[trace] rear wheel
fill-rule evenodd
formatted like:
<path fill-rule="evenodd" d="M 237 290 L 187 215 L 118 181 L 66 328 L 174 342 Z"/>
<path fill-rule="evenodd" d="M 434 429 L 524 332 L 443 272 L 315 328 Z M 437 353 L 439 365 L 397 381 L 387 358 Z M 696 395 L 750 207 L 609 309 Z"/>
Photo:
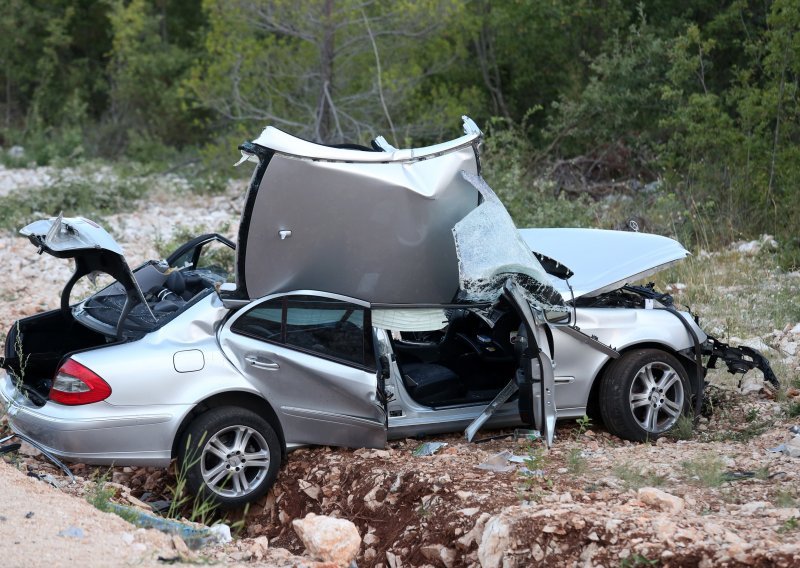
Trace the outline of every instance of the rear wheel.
<path fill-rule="evenodd" d="M 281 455 L 279 439 L 271 425 L 262 417 L 247 409 L 229 406 L 212 409 L 200 415 L 189 425 L 182 439 L 177 464 L 185 471 L 187 484 L 192 492 L 216 503 L 223 509 L 238 508 L 263 496 L 273 484 L 278 474 Z"/>
<path fill-rule="evenodd" d="M 681 415 L 689 412 L 691 393 L 687 372 L 673 355 L 659 349 L 640 349 L 626 353 L 608 368 L 600 386 L 599 405 L 604 424 L 610 432 L 622 438 L 634 441 L 654 440 L 668 432 L 676 425 Z"/>

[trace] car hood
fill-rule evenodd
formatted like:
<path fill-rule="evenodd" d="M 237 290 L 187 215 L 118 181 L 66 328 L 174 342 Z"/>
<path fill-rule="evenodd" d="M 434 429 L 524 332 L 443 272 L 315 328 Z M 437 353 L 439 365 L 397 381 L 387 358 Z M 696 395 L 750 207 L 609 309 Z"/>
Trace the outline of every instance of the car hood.
<path fill-rule="evenodd" d="M 619 288 L 625 284 L 645 278 L 683 259 L 690 254 L 681 244 L 670 238 L 653 234 L 593 229 L 565 228 L 549 228 L 545 229 L 521 229 L 519 233 L 530 248 L 563 264 L 575 273 L 569 280 L 574 297 L 591 296 Z M 551 276 L 553 286 L 567 298 L 572 294 L 566 281 Z"/>
<path fill-rule="evenodd" d="M 247 300 L 293 290 L 322 290 L 360 299 L 375 304 L 443 304 L 455 301 L 460 290 L 459 258 L 452 231 L 457 224 L 480 206 L 483 197 L 471 176 L 479 176 L 478 146 L 482 135 L 465 116 L 465 135 L 447 143 L 409 150 L 374 151 L 334 148 L 303 141 L 270 126 L 254 142 L 242 145 L 243 158 L 257 161 L 240 224 L 237 246 L 236 297 Z M 511 224 L 511 239 L 518 238 Z"/>

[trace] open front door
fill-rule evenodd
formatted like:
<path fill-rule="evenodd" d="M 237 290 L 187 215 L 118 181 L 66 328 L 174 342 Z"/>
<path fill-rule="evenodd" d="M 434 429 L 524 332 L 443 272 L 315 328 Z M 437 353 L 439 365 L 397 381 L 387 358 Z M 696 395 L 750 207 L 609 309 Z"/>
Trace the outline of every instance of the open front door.
<path fill-rule="evenodd" d="M 553 441 L 557 411 L 555 403 L 555 388 L 553 368 L 551 357 L 548 353 L 551 344 L 545 332 L 546 322 L 538 323 L 530 306 L 516 283 L 510 280 L 504 286 L 503 295 L 516 310 L 522 321 L 525 333 L 518 335 L 516 347 L 521 350 L 520 365 L 516 380 L 519 391 L 520 416 L 524 421 L 533 423 L 549 448 Z"/>

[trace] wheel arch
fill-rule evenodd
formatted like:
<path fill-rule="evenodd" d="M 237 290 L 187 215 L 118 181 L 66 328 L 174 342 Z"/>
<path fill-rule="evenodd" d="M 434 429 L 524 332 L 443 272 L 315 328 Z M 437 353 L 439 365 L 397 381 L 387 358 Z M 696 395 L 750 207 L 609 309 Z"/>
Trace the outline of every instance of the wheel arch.
<path fill-rule="evenodd" d="M 197 403 L 186 415 L 181 422 L 174 437 L 171 452 L 171 457 L 176 458 L 178 454 L 179 444 L 184 432 L 195 418 L 210 409 L 227 406 L 237 406 L 251 410 L 268 421 L 275 431 L 280 441 L 282 459 L 287 455 L 285 438 L 281 424 L 275 411 L 267 400 L 256 394 L 244 391 L 226 391 L 211 396 Z"/>
<path fill-rule="evenodd" d="M 629 352 L 640 349 L 656 349 L 661 350 L 675 357 L 683 367 L 688 377 L 694 392 L 698 392 L 695 379 L 696 375 L 697 365 L 692 356 L 688 355 L 683 351 L 677 351 L 668 344 L 654 341 L 643 342 L 631 344 L 619 350 L 620 358 Z M 606 374 L 613 364 L 620 359 L 609 358 L 602 366 L 595 376 L 592 383 L 586 404 L 587 412 L 590 416 L 599 417 L 599 396 L 600 386 Z"/>

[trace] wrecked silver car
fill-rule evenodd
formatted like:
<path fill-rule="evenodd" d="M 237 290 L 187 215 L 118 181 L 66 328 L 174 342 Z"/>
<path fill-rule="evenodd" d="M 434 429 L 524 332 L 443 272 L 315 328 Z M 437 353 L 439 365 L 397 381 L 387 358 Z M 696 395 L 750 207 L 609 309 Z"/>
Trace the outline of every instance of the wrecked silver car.
<path fill-rule="evenodd" d="M 21 231 L 41 252 L 74 260 L 76 269 L 62 293 L 60 309 L 18 320 L 7 335 L 0 394 L 14 432 L 59 458 L 93 464 L 166 466 L 176 457 L 192 489 L 231 509 L 262 496 L 274 482 L 285 453 L 306 444 L 380 448 L 391 438 L 465 430 L 469 439 L 483 426 L 532 425 L 548 445 L 553 441 L 556 417 L 580 417 L 596 406 L 610 431 L 632 440 L 654 439 L 670 430 L 701 398 L 706 368 L 722 358 L 735 373 L 758 367 L 768 374 L 767 361 L 710 339 L 688 313 L 675 311 L 669 298 L 649 288 L 627 285 L 689 254 L 677 242 L 654 235 L 568 229 L 531 229 L 518 232 L 502 204 L 480 176 L 480 130 L 465 117 L 465 135 L 450 142 L 423 148 L 397 150 L 378 137 L 371 147 L 331 147 L 303 141 L 271 127 L 241 148 L 243 160 L 255 163 L 235 244 L 218 235 L 199 236 L 164 259 L 130 269 L 118 244 L 96 223 L 79 217 L 38 220 Z M 99 271 L 111 275 L 116 282 L 72 306 L 68 299 L 76 282 Z M 220 250 L 236 256 L 231 269 L 218 261 Z"/>

